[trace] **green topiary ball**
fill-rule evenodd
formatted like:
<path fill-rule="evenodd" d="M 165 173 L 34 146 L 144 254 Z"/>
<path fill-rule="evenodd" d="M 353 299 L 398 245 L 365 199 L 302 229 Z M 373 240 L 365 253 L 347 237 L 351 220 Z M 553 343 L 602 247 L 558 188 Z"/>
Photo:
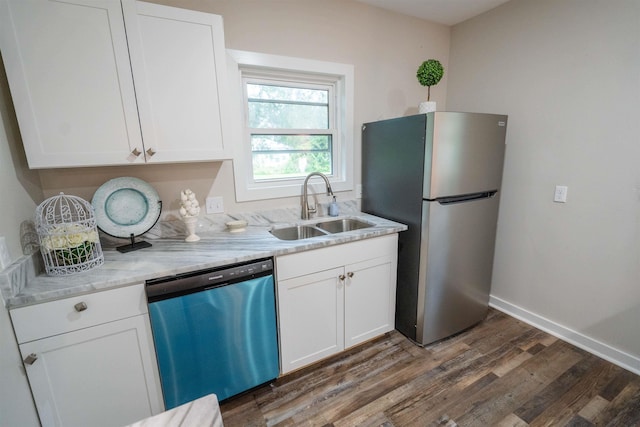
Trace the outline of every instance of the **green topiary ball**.
<path fill-rule="evenodd" d="M 424 86 L 432 86 L 437 84 L 442 78 L 444 73 L 444 69 L 442 65 L 438 60 L 432 59 L 428 59 L 421 64 L 417 71 L 417 78 L 420 84 Z"/>

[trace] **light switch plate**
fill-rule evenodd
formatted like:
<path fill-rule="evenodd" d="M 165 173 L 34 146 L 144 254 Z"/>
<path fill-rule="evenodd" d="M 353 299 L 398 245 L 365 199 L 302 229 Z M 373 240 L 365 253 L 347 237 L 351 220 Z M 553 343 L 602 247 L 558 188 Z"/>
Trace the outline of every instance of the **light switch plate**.
<path fill-rule="evenodd" d="M 218 213 L 224 213 L 223 197 L 219 196 L 220 197 L 207 197 L 206 200 L 206 212 L 207 214 Z"/>

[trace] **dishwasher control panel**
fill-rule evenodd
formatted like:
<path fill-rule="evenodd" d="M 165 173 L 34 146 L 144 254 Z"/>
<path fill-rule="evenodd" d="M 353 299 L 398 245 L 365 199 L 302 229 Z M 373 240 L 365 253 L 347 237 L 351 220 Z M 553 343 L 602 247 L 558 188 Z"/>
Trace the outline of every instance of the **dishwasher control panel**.
<path fill-rule="evenodd" d="M 149 302 L 153 300 L 162 299 L 182 294 L 186 294 L 226 285 L 241 281 L 272 274 L 273 272 L 273 258 L 266 258 L 247 262 L 191 272 L 149 280 L 146 283 L 146 291 Z"/>

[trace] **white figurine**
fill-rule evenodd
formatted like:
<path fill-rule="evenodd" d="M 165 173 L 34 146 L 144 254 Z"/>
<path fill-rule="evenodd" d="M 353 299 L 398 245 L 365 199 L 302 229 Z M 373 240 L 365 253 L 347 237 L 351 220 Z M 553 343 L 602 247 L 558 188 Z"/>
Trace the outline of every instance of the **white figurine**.
<path fill-rule="evenodd" d="M 181 190 L 180 200 L 181 206 L 179 210 L 180 215 L 187 228 L 188 235 L 184 241 L 191 242 L 195 242 L 200 240 L 200 237 L 195 234 L 195 229 L 197 222 L 197 218 L 200 212 L 200 207 L 195 194 L 190 189 Z"/>

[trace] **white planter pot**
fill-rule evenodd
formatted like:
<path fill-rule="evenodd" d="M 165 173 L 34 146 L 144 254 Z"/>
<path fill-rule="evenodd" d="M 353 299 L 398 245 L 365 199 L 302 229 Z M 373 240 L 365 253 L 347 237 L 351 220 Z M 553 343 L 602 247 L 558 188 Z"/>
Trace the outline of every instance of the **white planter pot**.
<path fill-rule="evenodd" d="M 436 111 L 436 102 L 432 101 L 429 101 L 425 102 L 421 102 L 419 105 L 419 113 L 422 114 Z"/>

